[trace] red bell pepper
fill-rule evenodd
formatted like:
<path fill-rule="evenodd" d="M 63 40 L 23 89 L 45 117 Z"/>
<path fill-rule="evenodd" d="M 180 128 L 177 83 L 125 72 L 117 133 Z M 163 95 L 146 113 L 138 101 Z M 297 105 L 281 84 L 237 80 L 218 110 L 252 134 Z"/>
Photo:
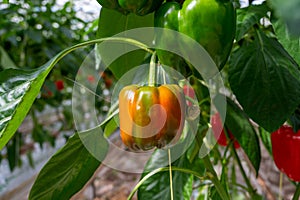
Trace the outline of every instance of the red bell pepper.
<path fill-rule="evenodd" d="M 227 146 L 231 140 L 233 140 L 233 144 L 236 149 L 240 147 L 240 145 L 233 135 L 230 130 L 227 130 L 229 137 L 228 139 L 224 131 L 224 127 L 223 129 L 221 118 L 219 113 L 217 113 L 213 115 L 211 120 L 212 124 L 212 128 L 213 132 L 214 135 L 217 140 L 217 143 L 222 146 Z"/>
<path fill-rule="evenodd" d="M 188 106 L 192 106 L 192 104 L 193 104 L 191 100 L 189 99 L 188 98 L 194 99 L 195 97 L 195 93 L 192 87 L 187 85 L 184 85 L 183 87 L 183 91 L 185 95 L 186 96 L 188 97 L 186 100 Z"/>
<path fill-rule="evenodd" d="M 292 127 L 284 125 L 277 130 L 271 134 L 272 150 L 274 161 L 279 170 L 283 172 L 285 174 L 292 180 L 298 182 L 300 182 L 300 129 L 299 131 L 295 133 L 292 128 Z"/>

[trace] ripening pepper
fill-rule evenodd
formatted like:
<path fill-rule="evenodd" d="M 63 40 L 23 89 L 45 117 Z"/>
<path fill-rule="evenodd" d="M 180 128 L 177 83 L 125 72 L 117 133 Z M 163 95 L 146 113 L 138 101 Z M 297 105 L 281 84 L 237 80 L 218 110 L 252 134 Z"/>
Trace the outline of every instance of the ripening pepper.
<path fill-rule="evenodd" d="M 224 126 L 223 128 L 221 118 L 219 113 L 217 113 L 213 115 L 211 120 L 212 124 L 212 130 L 214 135 L 217 140 L 217 143 L 222 146 L 227 146 L 231 140 L 232 141 L 233 141 L 234 148 L 237 149 L 241 146 L 240 145 L 233 135 L 230 130 L 227 130 L 227 132 L 229 137 L 228 139 L 224 131 Z"/>
<path fill-rule="evenodd" d="M 191 106 L 193 105 L 193 101 L 192 103 L 191 99 L 195 99 L 195 95 L 196 97 L 194 89 L 190 86 L 188 85 L 184 85 L 183 87 L 183 91 L 185 95 L 185 96 L 189 97 L 186 99 L 186 102 L 187 106 Z"/>
<path fill-rule="evenodd" d="M 209 54 L 216 64 L 219 69 L 222 69 L 226 62 L 230 53 L 232 47 L 235 34 L 236 20 L 236 14 L 232 2 L 224 0 L 185 0 L 182 5 L 176 2 L 166 2 L 155 12 L 155 26 L 174 30 L 189 36 L 199 43 Z M 174 55 L 164 51 L 156 51 L 161 63 L 171 66 L 173 63 L 168 62 L 173 58 L 167 58 Z M 169 42 L 173 39 L 157 39 L 157 42 L 165 43 L 161 46 L 170 46 Z M 173 40 L 174 44 L 172 45 L 177 45 L 176 40 Z M 178 61 L 174 60 L 174 64 Z"/>
<path fill-rule="evenodd" d="M 149 150 L 155 147 L 161 148 L 167 145 L 172 145 L 177 142 L 181 135 L 183 129 L 185 117 L 185 98 L 182 89 L 176 85 L 170 84 L 168 85 L 162 85 L 158 87 L 152 86 L 145 86 L 141 87 L 134 85 L 127 86 L 122 89 L 119 95 L 119 106 L 120 128 L 120 133 L 123 143 L 132 150 Z"/>
<path fill-rule="evenodd" d="M 272 150 L 273 158 L 275 163 L 279 170 L 283 172 L 285 174 L 292 180 L 298 182 L 300 182 L 300 129 L 299 131 L 295 133 L 291 127 L 284 125 L 277 130 L 271 134 Z"/>
<path fill-rule="evenodd" d="M 134 13 L 141 16 L 148 14 L 154 11 L 162 4 L 163 0 L 97 0 L 100 5 L 106 8 L 113 9 L 118 11 L 124 14 Z"/>

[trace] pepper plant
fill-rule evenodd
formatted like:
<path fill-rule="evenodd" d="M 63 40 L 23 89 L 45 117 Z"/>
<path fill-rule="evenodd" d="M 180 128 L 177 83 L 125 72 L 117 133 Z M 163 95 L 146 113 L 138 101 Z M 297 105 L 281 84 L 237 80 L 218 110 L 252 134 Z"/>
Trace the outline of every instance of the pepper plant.
<path fill-rule="evenodd" d="M 108 146 L 108 139 L 119 127 L 113 120 L 119 115 L 121 125 L 131 127 L 130 131 L 121 128 L 121 138 L 126 145 L 134 149 L 145 150 L 156 147 L 145 166 L 140 180 L 127 199 L 131 199 L 136 192 L 138 199 L 190 199 L 196 194 L 198 199 L 234 199 L 240 196 L 245 199 L 265 199 L 264 194 L 258 194 L 256 186 L 251 181 L 243 165 L 240 151 L 244 152 L 255 177 L 259 173 L 261 161 L 261 141 L 269 150 L 272 157 L 270 139 L 272 134 L 273 151 L 275 162 L 279 168 L 291 178 L 291 183 L 297 186 L 293 199 L 299 199 L 300 189 L 298 176 L 294 174 L 293 165 L 298 166 L 297 160 L 289 159 L 289 166 L 283 164 L 276 145 L 276 131 L 284 124 L 289 124 L 297 132 L 299 128 L 300 80 L 299 36 L 298 17 L 299 4 L 295 1 L 279 2 L 275 0 L 268 0 L 258 4 L 250 1 L 248 6 L 241 7 L 240 2 L 227 0 L 144 1 L 118 0 L 98 0 L 102 7 L 98 21 L 97 38 L 66 48 L 40 67 L 29 70 L 17 69 L 6 69 L 0 73 L 0 148 L 4 147 L 11 139 L 27 114 L 41 90 L 42 85 L 57 63 L 75 50 L 91 45 L 96 45 L 96 55 L 101 55 L 102 60 L 117 80 L 122 80 L 122 76 L 142 64 L 153 66 L 166 65 L 180 73 L 189 83 L 188 87 L 192 88 L 195 99 L 185 92 L 180 80 L 173 86 L 158 86 L 154 79 L 148 82 L 148 87 L 141 81 L 138 86 L 123 89 L 120 96 L 120 111 L 114 103 L 106 114 L 106 119 L 95 127 L 84 131 L 75 131 L 74 135 L 68 139 L 65 145 L 48 161 L 40 172 L 30 192 L 29 199 L 69 199 L 82 188 L 107 156 Z M 203 47 L 223 78 L 224 86 L 209 83 L 216 71 L 212 73 L 209 79 L 199 72 L 194 64 L 185 57 L 201 57 L 188 49 L 193 43 L 186 44 L 171 35 L 165 37 L 149 31 L 150 41 L 139 41 L 130 37 L 130 30 L 153 26 L 179 32 Z M 149 124 L 149 106 L 156 104 L 164 104 L 167 114 L 175 111 L 176 101 L 172 100 L 176 93 L 186 97 L 178 102 L 185 104 L 185 113 L 178 107 L 176 115 L 166 119 L 167 130 L 171 130 L 171 137 L 163 128 L 157 137 L 145 137 L 145 132 L 138 130 Z M 200 156 L 202 148 L 213 125 L 210 114 L 220 113 L 224 125 L 225 147 L 215 145 L 205 156 Z M 175 143 L 184 147 L 180 157 L 173 161 L 170 157 L 176 153 L 171 147 L 164 151 L 159 150 L 174 138 L 176 130 L 183 133 Z M 93 147 L 100 155 L 96 158 L 84 145 L 85 139 L 91 136 L 96 136 L 97 140 L 93 141 Z M 118 50 L 133 48 L 127 53 L 111 60 L 109 55 Z M 183 128 L 181 122 L 190 120 L 191 116 L 197 116 L 190 121 L 196 122 L 196 127 L 185 124 Z M 239 184 L 236 179 L 235 168 L 240 172 L 244 184 Z M 293 135 L 280 130 L 281 135 L 287 134 L 288 140 L 296 140 L 298 134 Z M 160 161 L 169 156 L 169 164 L 161 168 Z M 300 147 L 293 144 L 294 148 L 286 149 L 297 155 Z M 163 103 L 158 94 L 160 90 L 167 90 L 162 93 L 168 101 Z M 168 46 L 170 50 L 155 47 L 150 44 Z M 125 121 L 130 116 L 140 127 L 134 127 L 131 120 Z M 184 56 L 179 56 L 173 49 L 180 48 Z M 124 107 L 127 111 L 131 102 L 134 107 L 123 115 Z M 226 109 L 219 105 L 221 101 L 226 101 Z M 126 31 L 124 35 L 114 35 Z M 191 142 L 185 143 L 190 136 Z M 166 71 L 166 76 L 173 74 Z"/>
<path fill-rule="evenodd" d="M 34 69 L 48 61 L 60 51 L 74 44 L 82 42 L 84 38 L 94 35 L 86 31 L 90 23 L 84 21 L 78 17 L 71 2 L 66 2 L 60 6 L 57 6 L 56 1 L 30 1 L 18 0 L 7 4 L 1 2 L 0 15 L 0 36 L 0 71 L 10 68 L 21 69 Z M 63 109 L 62 116 L 63 126 L 60 127 L 60 131 L 67 130 L 74 127 L 72 119 L 67 116 L 72 115 L 70 106 L 62 103 L 70 99 L 71 93 L 68 89 L 73 85 L 72 80 L 77 69 L 76 64 L 82 62 L 90 50 L 87 49 L 68 55 L 66 59 L 58 64 L 56 69 L 47 77 L 43 85 L 39 96 L 31 108 L 28 115 L 32 117 L 33 127 L 32 134 L 27 134 L 22 130 L 18 131 L 15 135 L 1 152 L 0 160 L 8 160 L 11 172 L 17 167 L 22 165 L 21 155 L 26 155 L 33 168 L 35 163 L 32 160 L 32 152 L 35 142 L 42 147 L 48 143 L 53 146 L 58 136 L 42 124 L 37 115 L 48 107 L 59 110 Z M 57 12 L 51 12 L 54 8 Z M 68 37 L 71 35 L 75 37 Z"/>

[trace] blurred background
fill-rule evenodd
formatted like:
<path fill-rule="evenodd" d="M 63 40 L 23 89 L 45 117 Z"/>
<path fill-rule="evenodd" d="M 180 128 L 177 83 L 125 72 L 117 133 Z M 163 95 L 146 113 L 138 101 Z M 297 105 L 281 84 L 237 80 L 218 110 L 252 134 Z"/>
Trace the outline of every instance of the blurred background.
<path fill-rule="evenodd" d="M 30 188 L 30 183 L 33 181 L 36 174 L 53 153 L 64 144 L 66 140 L 74 131 L 71 109 L 71 95 L 74 78 L 80 65 L 85 57 L 91 51 L 92 47 L 73 52 L 63 59 L 47 78 L 45 83 L 29 114 L 20 128 L 14 137 L 0 153 L 0 199 L 27 199 L 22 191 L 27 192 Z M 11 0 L 7 2 L 0 0 L 0 71 L 9 68 L 24 68 L 29 69 L 41 66 L 62 50 L 78 43 L 94 38 L 97 28 L 97 19 L 99 15 L 100 7 L 96 0 L 92 1 L 86 0 L 76 0 L 70 1 L 62 0 L 58 1 L 54 0 L 35 0 L 31 1 L 23 0 Z M 93 81 L 93 75 L 89 75 L 88 80 Z"/>

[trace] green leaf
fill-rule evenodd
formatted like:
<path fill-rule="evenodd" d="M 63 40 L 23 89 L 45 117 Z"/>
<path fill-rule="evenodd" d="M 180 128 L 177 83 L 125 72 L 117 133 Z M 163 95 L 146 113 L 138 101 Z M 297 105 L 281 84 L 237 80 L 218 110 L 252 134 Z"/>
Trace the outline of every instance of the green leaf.
<path fill-rule="evenodd" d="M 260 23 L 260 19 L 267 16 L 267 12 L 270 11 L 270 8 L 268 7 L 266 2 L 261 3 L 263 4 L 255 5 L 251 5 L 248 7 L 243 8 L 241 9 L 237 9 L 237 16 L 236 35 L 236 40 L 238 41 L 243 38 L 243 37 L 249 30 L 254 25 L 258 23 Z"/>
<path fill-rule="evenodd" d="M 0 149 L 2 149 L 16 131 L 29 111 L 32 104 L 39 93 L 42 85 L 51 68 L 46 69 L 47 64 L 50 65 L 51 59 L 46 65 L 39 68 L 35 70 L 24 70 L 8 69 L 0 72 Z"/>
<path fill-rule="evenodd" d="M 229 76 L 229 82 L 232 90 L 248 116 L 265 129 L 270 132 L 277 130 L 288 118 L 298 105 L 300 101 L 300 74 L 299 67 L 283 48 L 277 40 L 268 37 L 258 29 L 253 41 L 246 42 L 238 49 L 233 53 L 230 59 Z"/>
<path fill-rule="evenodd" d="M 273 25 L 276 35 L 279 41 L 283 46 L 285 49 L 293 58 L 298 64 L 299 66 L 300 62 L 300 55 L 299 57 L 300 49 L 300 38 L 298 37 L 292 36 L 288 31 L 286 25 L 281 21 L 279 20 L 275 22 L 274 21 Z"/>
<path fill-rule="evenodd" d="M 0 66 L 5 69 L 11 68 L 16 69 L 17 69 L 17 66 L 15 64 L 11 59 L 5 50 L 1 45 L 0 48 Z"/>
<path fill-rule="evenodd" d="M 220 181 L 222 185 L 227 191 L 228 194 L 229 188 L 229 184 L 227 176 L 228 175 L 228 171 L 227 166 L 225 166 L 223 165 Z M 218 192 L 215 186 L 213 184 L 213 186 L 209 188 L 209 195 L 211 199 L 216 200 L 221 200 L 223 199 Z"/>
<path fill-rule="evenodd" d="M 210 199 L 217 200 L 222 200 L 222 199 L 218 192 L 217 191 L 215 186 L 211 186 L 209 189 L 209 195 Z"/>
<path fill-rule="evenodd" d="M 35 124 L 33 129 L 32 132 L 32 137 L 34 141 L 35 142 L 39 143 L 41 149 L 43 148 L 43 144 L 46 142 L 49 142 L 53 148 L 54 145 L 55 147 L 55 137 L 52 135 L 51 135 L 50 131 L 45 129 L 42 124 Z"/>
<path fill-rule="evenodd" d="M 7 151 L 7 157 L 10 170 L 11 171 L 13 171 L 18 164 L 20 160 L 20 156 L 21 138 L 21 134 L 19 133 L 14 136 L 10 143 L 8 143 L 6 147 Z"/>
<path fill-rule="evenodd" d="M 169 178 L 170 180 L 169 172 L 165 171 L 154 175 L 147 179 L 141 186 L 138 191 L 138 200 L 147 200 L 151 199 L 152 200 L 171 199 L 170 192 L 170 183 Z M 173 181 L 173 185 L 174 199 L 178 200 L 182 199 L 182 200 L 191 198 L 193 182 L 193 175 L 177 171 L 173 171 L 172 174 Z M 142 176 L 142 178 L 147 174 L 146 172 L 152 169 L 156 166 L 161 166 L 160 161 L 168 158 L 167 151 L 155 151 L 145 167 L 145 172 Z M 176 166 L 182 168 L 188 168 L 189 162 L 185 154 L 172 164 L 172 166 Z"/>
<path fill-rule="evenodd" d="M 290 122 L 293 128 L 293 131 L 296 132 L 300 130 L 300 106 L 298 106 L 296 110 L 291 116 L 289 119 L 290 119 Z"/>
<path fill-rule="evenodd" d="M 261 159 L 260 147 L 258 137 L 246 114 L 231 100 L 227 97 L 227 105 L 225 123 L 226 128 L 228 128 L 237 140 L 244 151 L 248 157 L 257 173 L 258 173 L 260 163 Z M 218 109 L 218 103 L 219 99 L 223 99 L 224 98 L 220 95 L 219 95 L 215 97 L 215 104 Z"/>
<path fill-rule="evenodd" d="M 117 11 L 109 9 L 102 8 L 100 13 L 97 36 L 99 38 L 110 37 L 114 35 L 122 32 L 128 30 L 141 27 L 153 27 L 154 22 L 154 15 L 150 14 L 145 16 L 139 16 L 132 14 L 124 15 Z M 99 52 L 104 63 L 110 63 L 109 67 L 115 76 L 119 78 L 132 68 L 137 66 L 141 64 L 145 58 L 147 52 L 140 50 L 135 50 L 125 54 L 120 57 L 115 59 L 113 55 L 117 52 L 123 52 L 132 49 L 132 45 L 127 44 L 123 44 L 107 43 L 107 45 L 102 44 L 101 48 L 97 48 L 98 52 Z M 122 34 L 119 36 L 127 37 L 131 37 L 129 36 Z"/>
<path fill-rule="evenodd" d="M 114 118 L 110 120 L 106 125 L 104 131 L 104 135 L 105 137 L 109 137 L 112 133 L 116 131 L 116 130 L 119 126 L 118 125 L 114 119 Z"/>
<path fill-rule="evenodd" d="M 272 149 L 271 136 L 270 138 L 271 134 L 270 133 L 263 129 L 264 128 L 259 127 L 259 134 L 262 142 L 269 153 L 271 156 L 272 154 Z"/>
<path fill-rule="evenodd" d="M 29 194 L 29 200 L 41 199 L 45 200 L 50 199 L 68 199 L 82 188 L 94 173 L 97 168 L 99 167 L 100 163 L 99 159 L 103 160 L 106 155 L 108 148 L 108 142 L 102 137 L 101 132 L 99 127 L 83 133 L 76 133 L 75 135 L 68 139 L 66 145 L 53 156 L 49 160 L 40 172 Z M 97 152 L 97 159 L 85 148 L 84 144 L 87 144 L 87 140 L 89 141 L 89 145 L 93 145 Z M 85 141 L 83 145 L 83 140 Z"/>
<path fill-rule="evenodd" d="M 252 198 L 254 200 L 264 200 L 265 198 L 265 197 L 261 195 L 256 193 L 257 194 L 252 195 L 251 199 Z"/>
<path fill-rule="evenodd" d="M 300 25 L 299 27 L 300 15 L 299 11 L 300 9 L 300 1 L 296 0 L 290 0 L 286 1 L 278 0 L 270 0 L 270 2 L 275 11 L 276 15 L 280 17 L 286 24 L 290 33 L 296 36 L 300 36 Z"/>
<path fill-rule="evenodd" d="M 35 167 L 35 163 L 32 155 L 32 151 L 31 150 L 26 153 L 26 154 L 28 162 L 31 168 L 32 166 L 33 170 Z"/>

